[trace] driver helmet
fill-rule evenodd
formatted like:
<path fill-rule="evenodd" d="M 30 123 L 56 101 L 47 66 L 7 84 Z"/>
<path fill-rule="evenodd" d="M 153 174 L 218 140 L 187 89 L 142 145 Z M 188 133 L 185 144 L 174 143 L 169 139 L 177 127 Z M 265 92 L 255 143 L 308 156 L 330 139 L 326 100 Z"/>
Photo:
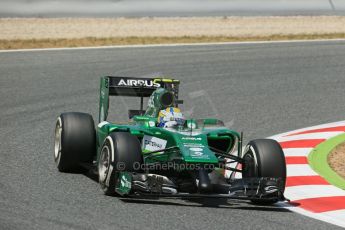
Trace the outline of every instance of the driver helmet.
<path fill-rule="evenodd" d="M 158 122 L 157 126 L 167 128 L 180 125 L 183 125 L 185 121 L 185 119 L 182 113 L 179 108 L 172 107 L 168 107 L 167 109 L 161 110 L 160 111 L 158 115 Z"/>

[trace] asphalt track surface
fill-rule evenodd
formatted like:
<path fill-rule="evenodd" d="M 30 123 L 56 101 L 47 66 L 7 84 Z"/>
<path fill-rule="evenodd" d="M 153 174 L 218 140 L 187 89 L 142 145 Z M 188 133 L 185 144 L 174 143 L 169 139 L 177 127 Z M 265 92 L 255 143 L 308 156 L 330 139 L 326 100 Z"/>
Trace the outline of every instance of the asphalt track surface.
<path fill-rule="evenodd" d="M 314 42 L 259 44 L 137 48 L 0 53 L 0 150 L 0 229 L 224 229 L 338 229 L 335 226 L 290 212 L 282 208 L 255 206 L 245 202 L 225 202 L 221 200 L 205 200 L 195 203 L 178 200 L 142 201 L 138 200 L 129 201 L 103 195 L 96 181 L 86 175 L 58 173 L 53 158 L 53 135 L 56 117 L 63 111 L 81 111 L 91 113 L 97 121 L 99 77 L 103 75 L 150 76 L 160 73 L 182 79 L 181 97 L 185 99 L 184 111 L 192 117 L 214 116 L 224 120 L 234 129 L 244 131 L 246 140 L 268 136 L 290 130 L 345 119 L 345 42 L 332 42 Z M 139 102 L 131 100 L 126 106 L 120 98 L 113 100 L 113 119 L 125 120 L 126 108 L 136 108 Z"/>
<path fill-rule="evenodd" d="M 177 17 L 182 16 L 186 17 L 199 16 L 270 16 L 313 15 L 345 15 L 345 2 L 342 0 L 310 0 L 306 1 L 296 0 L 203 0 L 148 0 L 144 1 L 138 0 L 0 0 L 0 17 L 149 17 Z"/>

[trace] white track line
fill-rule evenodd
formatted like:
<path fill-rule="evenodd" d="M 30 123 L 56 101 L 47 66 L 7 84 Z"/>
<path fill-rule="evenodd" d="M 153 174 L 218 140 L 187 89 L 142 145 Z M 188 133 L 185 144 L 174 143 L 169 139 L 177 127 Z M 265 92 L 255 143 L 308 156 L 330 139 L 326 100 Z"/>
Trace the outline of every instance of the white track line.
<path fill-rule="evenodd" d="M 285 203 L 278 203 L 277 206 L 283 207 L 288 209 L 294 212 L 319 220 L 333 224 L 341 227 L 345 227 L 345 220 L 340 218 L 339 219 L 337 215 L 328 214 L 328 212 L 322 213 L 313 213 L 297 207 L 291 206 Z"/>
<path fill-rule="evenodd" d="M 284 133 L 278 134 L 267 138 L 275 139 L 291 134 L 300 132 L 304 131 L 317 129 L 324 128 L 332 127 L 341 126 L 345 125 L 345 120 L 337 122 L 335 122 L 319 125 L 309 127 L 295 130 L 286 132 Z"/>
<path fill-rule="evenodd" d="M 290 164 L 288 165 L 287 166 L 287 175 L 288 177 L 295 176 L 308 176 L 319 175 L 314 171 L 313 171 L 311 167 L 307 164 Z"/>
<path fill-rule="evenodd" d="M 345 223 L 345 209 L 343 209 L 341 210 L 331 211 L 325 212 L 322 214 L 335 218 L 343 219 Z"/>
<path fill-rule="evenodd" d="M 279 142 L 296 140 L 300 140 L 317 139 L 328 139 L 343 133 L 344 132 L 334 131 L 332 132 L 320 132 L 314 133 L 302 134 L 290 136 L 284 136 L 278 137 L 275 139 Z"/>
<path fill-rule="evenodd" d="M 286 148 L 288 149 L 283 149 L 284 153 L 284 154 L 286 157 L 295 156 L 303 156 L 307 157 L 312 150 L 313 148 Z"/>
<path fill-rule="evenodd" d="M 185 43 L 163 44 L 159 44 L 137 45 L 124 45 L 104 46 L 86 47 L 54 48 L 48 48 L 28 49 L 24 49 L 4 50 L 0 50 L 0 53 L 24 52 L 41 51 L 63 51 L 74 50 L 103 49 L 107 49 L 130 48 L 139 48 L 162 47 L 176 47 L 181 46 L 179 47 L 188 46 L 205 46 L 226 45 L 230 45 L 253 44 L 264 44 L 287 43 L 300 43 L 323 42 L 334 42 L 345 41 L 345 39 L 316 39 L 314 40 L 292 40 L 270 41 L 254 41 L 232 42 L 222 42 L 200 43 Z"/>
<path fill-rule="evenodd" d="M 336 196 L 345 196 L 345 191 L 336 187 L 332 185 L 303 185 L 299 186 L 287 187 L 284 193 L 284 195 L 292 201 L 297 200 L 309 198 L 327 197 Z"/>

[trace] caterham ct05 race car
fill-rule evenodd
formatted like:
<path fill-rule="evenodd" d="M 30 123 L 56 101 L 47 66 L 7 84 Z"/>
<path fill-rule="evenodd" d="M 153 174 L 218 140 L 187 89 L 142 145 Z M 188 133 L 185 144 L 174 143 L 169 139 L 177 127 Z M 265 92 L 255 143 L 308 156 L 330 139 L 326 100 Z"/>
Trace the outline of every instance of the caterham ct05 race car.
<path fill-rule="evenodd" d="M 95 130 L 94 121 L 91 115 L 85 113 L 75 112 L 62 113 L 57 119 L 55 131 L 55 146 L 54 157 L 57 168 L 62 172 L 79 172 L 86 168 L 98 175 L 100 187 L 106 195 L 118 195 L 128 197 L 152 198 L 167 197 L 197 198 L 206 197 L 249 200 L 257 204 L 271 204 L 285 199 L 283 194 L 285 189 L 286 173 L 286 167 L 284 155 L 281 147 L 275 140 L 267 139 L 259 139 L 250 141 L 242 150 L 242 134 L 225 127 L 223 122 L 215 118 L 197 119 L 186 119 L 178 106 L 184 102 L 179 99 L 179 80 L 163 78 L 135 78 L 107 76 L 101 78 L 100 85 L 99 122 Z M 138 97 L 140 101 L 140 110 L 129 110 L 129 121 L 125 123 L 107 122 L 110 96 L 125 96 Z M 147 109 L 143 106 L 145 97 L 148 97 Z"/>

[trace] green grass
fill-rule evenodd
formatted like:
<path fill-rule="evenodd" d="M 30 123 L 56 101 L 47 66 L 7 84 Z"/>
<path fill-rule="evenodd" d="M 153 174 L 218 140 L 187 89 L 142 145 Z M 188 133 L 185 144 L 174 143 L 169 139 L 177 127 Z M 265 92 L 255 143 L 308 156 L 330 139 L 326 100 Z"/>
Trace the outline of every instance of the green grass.
<path fill-rule="evenodd" d="M 308 156 L 308 160 L 309 164 L 312 168 L 315 171 L 333 185 L 338 187 L 342 189 L 345 189 L 345 179 L 340 176 L 329 166 L 328 161 L 328 156 L 331 151 L 338 145 L 344 142 L 345 142 L 345 134 L 341 134 L 326 141 L 320 144 L 315 148 L 312 151 Z"/>

